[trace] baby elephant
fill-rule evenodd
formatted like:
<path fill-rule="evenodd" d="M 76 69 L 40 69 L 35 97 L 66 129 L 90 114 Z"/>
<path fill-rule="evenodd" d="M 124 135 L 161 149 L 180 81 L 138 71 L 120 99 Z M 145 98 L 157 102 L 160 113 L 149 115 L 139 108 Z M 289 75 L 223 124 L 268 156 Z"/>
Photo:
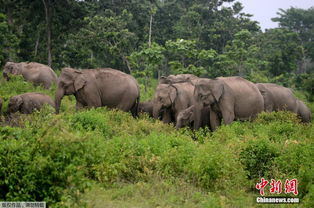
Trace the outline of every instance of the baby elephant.
<path fill-rule="evenodd" d="M 30 93 L 26 93 L 14 96 L 10 98 L 8 108 L 8 114 L 14 113 L 19 111 L 20 112 L 24 114 L 29 114 L 33 112 L 36 108 L 38 110 L 45 104 L 52 105 L 50 106 L 55 107 L 55 105 L 53 101 L 50 96 L 40 93 L 36 93 L 32 92 Z"/>
<path fill-rule="evenodd" d="M 152 100 L 148 100 L 150 101 L 140 102 L 138 108 L 139 109 L 138 112 L 141 113 L 146 113 L 151 117 L 153 117 L 153 102 Z"/>
<path fill-rule="evenodd" d="M 193 124 L 194 120 L 195 106 L 193 105 L 188 108 L 180 112 L 177 117 L 176 125 L 176 129 L 182 128 L 183 127 L 188 126 L 192 129 L 194 125 Z M 209 115 L 210 111 L 209 107 L 206 107 L 201 110 L 202 117 L 201 118 L 201 126 L 199 127 L 203 127 L 207 126 L 210 127 L 210 122 Z"/>

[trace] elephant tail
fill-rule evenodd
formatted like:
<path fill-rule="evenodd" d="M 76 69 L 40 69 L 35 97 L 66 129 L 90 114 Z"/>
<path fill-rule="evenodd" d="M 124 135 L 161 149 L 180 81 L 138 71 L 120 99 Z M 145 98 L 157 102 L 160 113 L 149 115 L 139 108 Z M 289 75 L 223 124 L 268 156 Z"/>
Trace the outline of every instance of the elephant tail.
<path fill-rule="evenodd" d="M 140 95 L 137 96 L 139 97 L 137 97 L 135 102 L 131 110 L 132 116 L 135 118 L 139 117 L 138 116 L 139 109 Z"/>

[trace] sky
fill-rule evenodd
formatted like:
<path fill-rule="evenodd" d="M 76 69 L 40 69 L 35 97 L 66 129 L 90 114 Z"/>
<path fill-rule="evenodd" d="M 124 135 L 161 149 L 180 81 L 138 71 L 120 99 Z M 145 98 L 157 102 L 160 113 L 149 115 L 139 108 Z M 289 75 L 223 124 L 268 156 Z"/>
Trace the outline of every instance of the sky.
<path fill-rule="evenodd" d="M 263 30 L 270 28 L 278 27 L 278 23 L 274 22 L 271 21 L 271 18 L 279 16 L 276 14 L 279 10 L 279 8 L 286 9 L 287 9 L 293 6 L 294 7 L 298 8 L 307 9 L 314 6 L 314 0 L 236 0 L 240 2 L 241 2 L 244 7 L 243 11 L 246 13 L 252 14 L 254 16 L 250 18 L 259 22 L 262 29 Z"/>

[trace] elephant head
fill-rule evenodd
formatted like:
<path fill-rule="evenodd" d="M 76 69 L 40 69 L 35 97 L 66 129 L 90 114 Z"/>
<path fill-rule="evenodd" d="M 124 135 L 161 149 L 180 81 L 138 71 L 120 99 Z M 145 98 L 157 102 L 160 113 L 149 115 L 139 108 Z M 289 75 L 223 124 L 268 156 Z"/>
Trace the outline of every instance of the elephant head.
<path fill-rule="evenodd" d="M 204 79 L 202 78 L 197 81 L 195 85 L 194 96 L 195 100 L 200 104 L 203 106 L 208 106 L 213 104 L 214 103 L 218 103 L 222 96 L 224 92 L 224 83 L 220 80 L 216 79 L 210 80 L 212 79 Z"/>
<path fill-rule="evenodd" d="M 194 122 L 194 105 L 191 106 L 183 111 L 180 112 L 177 117 L 176 128 L 177 129 L 182 128 L 180 127 L 188 126 L 190 125 L 193 120 Z"/>
<path fill-rule="evenodd" d="M 79 90 L 83 88 L 86 82 L 86 79 L 83 74 L 82 71 L 70 68 L 63 68 L 60 76 L 58 80 L 58 86 L 56 92 L 55 99 L 56 113 L 60 113 L 59 112 L 61 101 L 64 95 L 70 95 L 74 94 Z"/>
<path fill-rule="evenodd" d="M 175 100 L 177 96 L 177 88 L 173 85 L 163 84 L 159 84 L 156 90 L 154 101 L 153 110 L 153 117 L 156 119 L 158 119 L 160 113 L 164 110 L 171 108 L 171 107 L 175 101 Z"/>
<path fill-rule="evenodd" d="M 19 96 L 13 96 L 15 97 L 11 97 L 9 101 L 7 113 L 9 114 L 17 112 L 20 110 L 21 106 L 23 103 L 23 99 Z"/>
<path fill-rule="evenodd" d="M 13 74 L 18 75 L 16 74 L 21 74 L 21 67 L 19 63 L 9 62 L 7 62 L 4 67 L 3 72 L 3 76 L 8 82 L 9 78 L 8 74 Z"/>

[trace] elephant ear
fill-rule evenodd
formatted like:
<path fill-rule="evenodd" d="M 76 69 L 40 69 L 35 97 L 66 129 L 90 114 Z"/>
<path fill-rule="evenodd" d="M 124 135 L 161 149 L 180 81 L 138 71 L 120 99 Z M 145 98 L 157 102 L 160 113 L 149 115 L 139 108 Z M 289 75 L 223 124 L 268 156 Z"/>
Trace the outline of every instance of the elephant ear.
<path fill-rule="evenodd" d="M 224 92 L 224 82 L 220 80 L 213 80 L 213 83 L 211 87 L 212 91 L 212 93 L 214 97 L 217 101 L 219 101 Z"/>
<path fill-rule="evenodd" d="M 170 85 L 171 89 L 170 87 L 170 94 L 169 92 L 171 102 L 174 103 L 174 102 L 177 97 L 177 93 L 178 93 L 177 89 L 174 85 Z"/>
<path fill-rule="evenodd" d="M 86 79 L 84 75 L 81 75 L 77 76 L 77 77 L 74 82 L 74 86 L 76 92 L 77 91 L 84 87 L 86 83 Z"/>

